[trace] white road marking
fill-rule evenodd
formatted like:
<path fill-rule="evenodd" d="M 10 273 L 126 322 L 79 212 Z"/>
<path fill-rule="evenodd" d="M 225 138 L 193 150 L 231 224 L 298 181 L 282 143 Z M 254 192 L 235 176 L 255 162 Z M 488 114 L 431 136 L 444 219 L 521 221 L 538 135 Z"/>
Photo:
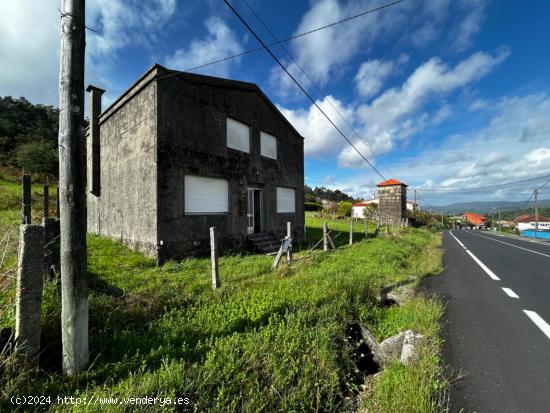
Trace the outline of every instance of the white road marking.
<path fill-rule="evenodd" d="M 489 268 L 474 255 L 471 251 L 467 250 L 466 251 L 479 266 L 494 280 L 500 281 L 499 280 L 501 279 L 493 273 Z"/>
<path fill-rule="evenodd" d="M 509 297 L 514 298 L 519 298 L 519 297 L 512 289 L 508 288 L 502 287 L 502 289 Z"/>
<path fill-rule="evenodd" d="M 536 313 L 537 312 L 527 310 L 523 310 L 524 312 L 545 335 L 550 339 L 550 325 Z"/>
<path fill-rule="evenodd" d="M 493 280 L 495 280 L 499 281 L 501 279 L 497 276 L 482 262 L 470 251 L 466 248 L 462 242 L 450 231 L 450 235 L 457 241 L 472 258 Z"/>
<path fill-rule="evenodd" d="M 537 254 L 550 258 L 550 256 L 549 254 L 545 254 L 537 251 L 532 250 L 522 247 L 509 243 L 499 240 L 489 237 L 480 235 L 478 234 L 474 234 L 482 238 L 489 239 L 495 242 L 503 243 L 504 244 L 520 249 Z"/>
<path fill-rule="evenodd" d="M 451 232 L 453 231 L 450 231 L 450 234 L 459 244 L 460 245 L 465 248 L 464 244 Z"/>

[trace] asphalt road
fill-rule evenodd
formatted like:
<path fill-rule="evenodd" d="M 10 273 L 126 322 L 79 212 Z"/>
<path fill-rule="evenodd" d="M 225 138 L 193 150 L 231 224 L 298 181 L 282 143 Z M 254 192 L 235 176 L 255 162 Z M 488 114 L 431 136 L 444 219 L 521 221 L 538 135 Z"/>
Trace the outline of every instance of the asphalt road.
<path fill-rule="evenodd" d="M 443 328 L 443 360 L 451 377 L 457 379 L 450 388 L 451 412 L 550 412 L 550 245 L 543 245 L 516 239 L 498 236 L 485 232 L 456 230 L 444 233 L 445 271 L 442 275 L 426 279 L 424 287 L 439 294 L 446 302 L 446 322 Z"/>

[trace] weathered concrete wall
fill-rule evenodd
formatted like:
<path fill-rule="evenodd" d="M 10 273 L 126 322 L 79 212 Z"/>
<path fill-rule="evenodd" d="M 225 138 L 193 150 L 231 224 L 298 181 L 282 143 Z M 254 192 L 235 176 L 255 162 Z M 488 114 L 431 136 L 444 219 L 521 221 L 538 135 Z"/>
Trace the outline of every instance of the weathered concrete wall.
<path fill-rule="evenodd" d="M 128 95 L 104 112 L 100 118 L 100 185 L 99 197 L 90 192 L 91 188 L 87 189 L 88 207 L 88 231 L 97 234 L 119 240 L 152 256 L 156 255 L 157 231 L 157 200 L 156 191 L 157 177 L 156 154 L 157 92 L 156 83 L 152 80 L 155 74 L 153 71 L 149 76 L 141 79 Z M 89 174 L 92 168 L 91 149 L 91 142 L 88 138 L 87 164 Z"/>
<path fill-rule="evenodd" d="M 380 223 L 384 225 L 386 224 L 391 225 L 399 225 L 402 218 L 405 218 L 406 214 L 406 185 L 393 185 L 387 186 L 379 187 L 379 215 Z"/>
<path fill-rule="evenodd" d="M 246 87 L 236 89 L 222 82 L 207 84 L 188 78 L 170 78 L 158 80 L 159 146 L 158 192 L 159 202 L 158 218 L 159 238 L 164 241 L 168 253 L 175 257 L 197 254 L 206 254 L 209 250 L 209 227 L 217 227 L 219 249 L 223 251 L 243 245 L 247 238 L 247 187 L 262 188 L 262 231 L 283 238 L 286 233 L 286 222 L 291 220 L 297 238 L 303 238 L 304 221 L 303 200 L 304 169 L 303 158 L 303 140 L 274 110 L 258 93 Z M 186 174 L 223 178 L 229 181 L 229 213 L 222 215 L 184 215 L 184 178 Z M 226 125 L 227 116 L 251 126 L 250 154 L 227 148 Z M 294 187 L 296 195 L 296 212 L 292 214 L 278 214 L 276 210 L 276 186 Z M 277 137 L 277 161 L 260 155 L 260 133 L 261 129 Z"/>

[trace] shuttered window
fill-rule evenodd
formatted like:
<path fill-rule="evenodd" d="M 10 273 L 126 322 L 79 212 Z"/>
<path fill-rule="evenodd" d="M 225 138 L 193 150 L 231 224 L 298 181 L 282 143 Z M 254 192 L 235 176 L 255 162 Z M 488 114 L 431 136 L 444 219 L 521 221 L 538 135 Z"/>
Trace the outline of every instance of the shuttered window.
<path fill-rule="evenodd" d="M 277 138 L 272 135 L 262 131 L 260 135 L 261 139 L 261 155 L 267 157 L 274 159 L 277 159 Z"/>
<path fill-rule="evenodd" d="M 184 202 L 185 214 L 221 214 L 229 212 L 228 203 L 228 180 L 222 179 L 186 175 L 184 178 Z"/>
<path fill-rule="evenodd" d="M 277 213 L 295 213 L 295 190 L 291 188 L 277 187 Z"/>
<path fill-rule="evenodd" d="M 250 149 L 250 133 L 249 126 L 245 124 L 230 118 L 227 118 L 227 144 L 228 148 L 231 148 L 248 153 Z"/>

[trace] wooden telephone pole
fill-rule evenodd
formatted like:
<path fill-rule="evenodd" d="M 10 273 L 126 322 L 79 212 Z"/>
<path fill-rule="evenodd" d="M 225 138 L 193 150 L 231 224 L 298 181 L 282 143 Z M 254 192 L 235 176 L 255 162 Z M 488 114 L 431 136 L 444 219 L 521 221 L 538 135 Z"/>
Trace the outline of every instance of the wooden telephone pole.
<path fill-rule="evenodd" d="M 87 367 L 89 360 L 88 335 L 88 304 L 86 278 L 87 274 L 86 223 L 86 196 L 85 191 L 86 179 L 86 151 L 83 133 L 84 96 L 85 0 L 62 0 L 59 94 L 59 166 L 60 238 L 62 310 L 61 314 L 63 370 L 66 375 L 77 374 Z"/>

